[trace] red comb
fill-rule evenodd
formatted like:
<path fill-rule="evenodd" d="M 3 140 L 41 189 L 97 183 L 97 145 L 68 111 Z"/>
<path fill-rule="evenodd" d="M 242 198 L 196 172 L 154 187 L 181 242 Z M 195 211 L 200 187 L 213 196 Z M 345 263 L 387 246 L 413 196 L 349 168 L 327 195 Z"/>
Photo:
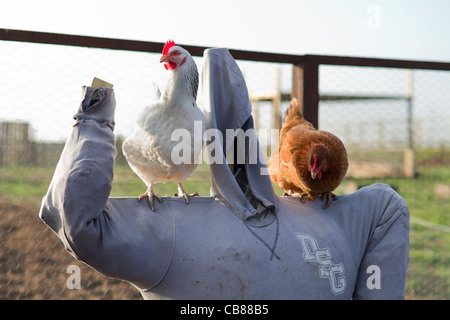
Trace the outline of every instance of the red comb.
<path fill-rule="evenodd" d="M 165 45 L 163 49 L 162 55 L 166 55 L 171 47 L 175 46 L 175 42 L 172 40 L 168 40 Z"/>

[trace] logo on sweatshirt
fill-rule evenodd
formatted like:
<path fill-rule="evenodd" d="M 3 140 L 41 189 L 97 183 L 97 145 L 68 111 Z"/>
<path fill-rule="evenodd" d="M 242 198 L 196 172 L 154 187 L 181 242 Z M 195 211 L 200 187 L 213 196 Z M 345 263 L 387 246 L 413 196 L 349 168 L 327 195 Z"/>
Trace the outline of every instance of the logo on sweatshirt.
<path fill-rule="evenodd" d="M 330 289 L 332 293 L 336 295 L 341 294 L 345 291 L 346 285 L 345 269 L 343 263 L 336 264 L 331 260 L 332 256 L 330 248 L 319 248 L 319 246 L 316 239 L 310 235 L 296 232 L 296 238 L 300 241 L 303 251 L 303 257 L 306 263 L 313 262 L 318 263 L 318 273 L 320 278 L 328 279 L 330 284 Z"/>

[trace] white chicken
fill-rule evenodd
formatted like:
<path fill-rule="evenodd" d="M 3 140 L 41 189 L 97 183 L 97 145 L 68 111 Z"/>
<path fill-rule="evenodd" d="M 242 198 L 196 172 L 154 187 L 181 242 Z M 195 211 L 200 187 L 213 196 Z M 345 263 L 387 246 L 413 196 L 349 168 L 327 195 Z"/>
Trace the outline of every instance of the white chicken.
<path fill-rule="evenodd" d="M 139 203 L 143 198 L 148 197 L 149 206 L 155 212 L 153 198 L 162 201 L 160 196 L 154 193 L 153 188 L 155 183 L 176 182 L 178 187 L 178 192 L 175 196 L 184 197 L 188 205 L 190 196 L 198 196 L 199 193 L 187 194 L 181 184 L 197 167 L 197 160 L 202 148 L 194 148 L 194 137 L 198 138 L 198 134 L 194 136 L 194 127 L 201 125 L 201 139 L 205 130 L 205 117 L 196 102 L 199 80 L 199 75 L 195 62 L 189 52 L 169 40 L 164 47 L 160 61 L 170 73 L 167 85 L 157 101 L 140 111 L 137 118 L 134 132 L 126 138 L 122 146 L 123 152 L 132 170 L 141 178 L 148 188 L 146 192 L 139 196 Z M 189 132 L 191 139 L 188 157 L 189 161 L 174 161 L 172 154 L 173 148 L 180 142 L 172 140 L 172 133 L 177 129 L 183 129 Z M 186 159 L 185 154 L 182 159 Z"/>

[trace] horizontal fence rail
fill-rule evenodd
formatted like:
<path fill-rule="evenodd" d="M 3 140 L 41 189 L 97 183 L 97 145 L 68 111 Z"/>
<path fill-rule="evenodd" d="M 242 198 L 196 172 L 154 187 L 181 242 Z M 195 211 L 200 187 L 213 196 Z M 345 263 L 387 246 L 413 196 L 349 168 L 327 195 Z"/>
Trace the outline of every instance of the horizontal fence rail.
<path fill-rule="evenodd" d="M 360 66 L 399 68 L 421 69 L 436 70 L 450 70 L 450 62 L 437 62 L 372 58 L 317 55 L 298 55 L 274 53 L 228 49 L 235 59 L 268 62 L 299 64 L 318 64 Z M 120 50 L 161 53 L 164 43 L 156 42 L 132 40 L 97 37 L 41 32 L 6 29 L 0 29 L 0 40 L 15 41 L 48 44 L 76 46 Z M 210 47 L 203 46 L 195 46 L 184 44 L 179 44 L 195 56 L 202 56 L 204 51 Z"/>
<path fill-rule="evenodd" d="M 228 49 L 234 58 L 240 60 L 293 64 L 293 81 L 291 97 L 296 97 L 299 102 L 299 106 L 305 118 L 318 128 L 318 111 L 320 98 L 319 91 L 319 65 L 333 65 L 414 69 L 435 70 L 450 70 L 450 62 L 439 62 L 403 60 L 336 56 L 314 55 L 298 55 L 274 53 Z M 156 42 L 108 38 L 41 32 L 6 29 L 0 29 L 0 40 L 73 46 L 154 53 L 162 51 L 164 43 Z M 208 47 L 180 44 L 194 56 L 201 56 Z"/>

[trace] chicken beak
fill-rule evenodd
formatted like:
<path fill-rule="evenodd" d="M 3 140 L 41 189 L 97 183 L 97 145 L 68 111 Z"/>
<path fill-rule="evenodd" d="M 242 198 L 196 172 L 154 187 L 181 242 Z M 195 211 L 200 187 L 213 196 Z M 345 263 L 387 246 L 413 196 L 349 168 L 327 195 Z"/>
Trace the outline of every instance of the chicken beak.
<path fill-rule="evenodd" d="M 162 57 L 161 55 L 160 62 L 161 63 L 171 60 L 170 59 L 171 57 L 167 55 L 163 55 Z"/>
<path fill-rule="evenodd" d="M 315 171 L 311 171 L 311 178 L 314 179 L 316 178 L 318 171 L 314 172 Z"/>

